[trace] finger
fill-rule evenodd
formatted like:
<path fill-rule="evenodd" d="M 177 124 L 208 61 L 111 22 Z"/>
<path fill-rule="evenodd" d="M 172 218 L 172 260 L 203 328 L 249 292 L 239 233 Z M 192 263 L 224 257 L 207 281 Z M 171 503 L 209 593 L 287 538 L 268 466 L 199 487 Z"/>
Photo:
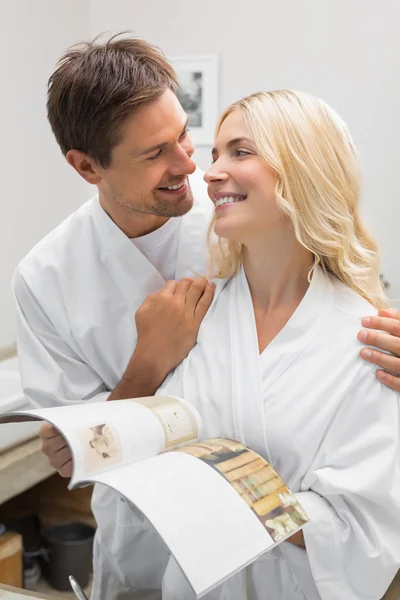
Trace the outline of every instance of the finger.
<path fill-rule="evenodd" d="M 364 344 L 377 347 L 379 350 L 383 350 L 394 354 L 398 357 L 400 357 L 400 338 L 393 335 L 389 335 L 386 333 L 382 333 L 372 330 L 362 330 L 357 335 L 358 339 Z"/>
<path fill-rule="evenodd" d="M 52 467 L 58 470 L 65 466 L 68 462 L 72 460 L 71 452 L 68 447 L 65 447 L 59 451 L 55 453 L 49 458 L 49 462 Z"/>
<path fill-rule="evenodd" d="M 156 293 L 152 293 L 154 294 L 149 294 L 142 303 L 137 312 L 143 307 L 146 307 L 153 302 L 156 296 Z"/>
<path fill-rule="evenodd" d="M 397 377 L 391 374 L 386 372 L 387 371 L 378 370 L 376 373 L 377 378 L 384 384 L 392 389 L 397 392 L 400 392 L 400 377 Z"/>
<path fill-rule="evenodd" d="M 214 297 L 215 289 L 215 283 L 210 282 L 207 286 L 202 296 L 197 304 L 195 311 L 195 316 L 200 325 L 203 319 L 211 305 Z"/>
<path fill-rule="evenodd" d="M 193 279 L 189 278 L 182 278 L 177 285 L 174 295 L 180 297 L 186 301 L 186 299 L 188 292 L 192 285 L 193 281 Z"/>
<path fill-rule="evenodd" d="M 363 317 L 362 322 L 363 326 L 369 329 L 375 329 L 380 330 L 395 336 L 400 337 L 400 321 L 394 318 L 383 317 L 377 316 L 371 317 Z"/>
<path fill-rule="evenodd" d="M 59 435 L 60 435 L 58 430 L 51 424 L 47 422 L 43 423 L 39 431 L 39 435 L 42 440 L 49 439 L 50 439 Z"/>
<path fill-rule="evenodd" d="M 42 441 L 42 452 L 48 456 L 54 454 L 67 446 L 65 439 L 60 435 L 53 438 L 48 438 Z"/>
<path fill-rule="evenodd" d="M 58 470 L 59 473 L 62 477 L 69 478 L 72 476 L 72 460 L 69 460 L 68 462 L 59 469 Z"/>
<path fill-rule="evenodd" d="M 206 278 L 201 276 L 194 279 L 187 294 L 186 301 L 186 306 L 190 314 L 194 314 L 198 303 L 202 297 L 206 289 L 207 289 L 208 281 Z"/>
<path fill-rule="evenodd" d="M 394 357 L 390 355 L 379 352 L 370 348 L 363 348 L 360 352 L 361 357 L 367 361 L 378 366 L 379 367 L 388 371 L 390 371 L 396 375 L 399 374 L 400 376 L 400 358 Z"/>
<path fill-rule="evenodd" d="M 165 283 L 165 284 L 160 291 L 159 294 L 165 296 L 170 296 L 174 295 L 177 286 L 177 282 L 174 280 L 170 280 Z"/>
<path fill-rule="evenodd" d="M 390 308 L 382 309 L 378 311 L 379 316 L 383 316 L 393 318 L 400 320 L 400 311 L 395 308 L 391 307 Z"/>

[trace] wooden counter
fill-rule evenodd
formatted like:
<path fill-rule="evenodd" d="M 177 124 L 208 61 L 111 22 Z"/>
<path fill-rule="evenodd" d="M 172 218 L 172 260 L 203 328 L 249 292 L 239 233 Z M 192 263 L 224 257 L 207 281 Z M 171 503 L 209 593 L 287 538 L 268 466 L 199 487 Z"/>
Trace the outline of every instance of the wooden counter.
<path fill-rule="evenodd" d="M 51 596 L 47 596 L 39 594 L 26 590 L 19 589 L 9 586 L 4 585 L 0 583 L 0 600 L 34 600 L 32 599 L 52 600 Z"/>
<path fill-rule="evenodd" d="M 37 436 L 18 445 L 6 450 L 0 454 L 0 505 L 12 498 L 31 488 L 55 473 L 55 471 L 48 463 L 48 459 L 41 452 L 41 441 Z"/>

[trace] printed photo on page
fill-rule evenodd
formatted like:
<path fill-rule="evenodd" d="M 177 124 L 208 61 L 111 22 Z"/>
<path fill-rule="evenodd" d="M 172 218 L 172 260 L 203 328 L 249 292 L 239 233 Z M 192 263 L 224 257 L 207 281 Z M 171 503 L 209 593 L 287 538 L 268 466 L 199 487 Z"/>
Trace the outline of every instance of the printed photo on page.
<path fill-rule="evenodd" d="M 84 472 L 88 474 L 96 472 L 112 466 L 122 464 L 122 445 L 118 434 L 114 427 L 106 423 L 91 426 L 76 430 L 76 435 L 79 439 L 83 453 L 84 468 Z"/>
<path fill-rule="evenodd" d="M 179 399 L 171 396 L 155 396 L 141 399 L 134 399 L 134 401 L 142 404 L 153 411 L 155 415 L 159 420 L 163 428 L 165 436 L 165 448 L 170 449 L 185 443 L 198 437 L 199 431 L 198 425 L 192 407 L 190 407 Z"/>
<path fill-rule="evenodd" d="M 294 495 L 267 461 L 241 443 L 229 439 L 216 438 L 181 448 L 179 451 L 188 453 L 198 458 L 219 472 L 231 485 L 251 509 L 264 526 L 275 542 L 280 542 L 292 534 L 308 521 L 308 517 Z"/>

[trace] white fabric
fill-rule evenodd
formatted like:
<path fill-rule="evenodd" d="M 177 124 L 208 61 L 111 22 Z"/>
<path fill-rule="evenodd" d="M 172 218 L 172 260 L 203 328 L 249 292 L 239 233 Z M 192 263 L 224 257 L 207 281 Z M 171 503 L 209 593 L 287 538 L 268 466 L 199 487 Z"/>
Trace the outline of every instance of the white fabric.
<path fill-rule="evenodd" d="M 202 416 L 206 437 L 221 436 L 231 437 L 247 444 L 271 462 L 299 498 L 312 521 L 303 528 L 307 551 L 285 542 L 205 597 L 210 600 L 377 600 L 381 598 L 400 565 L 399 395 L 379 383 L 375 376 L 375 368 L 359 358 L 360 345 L 356 338 L 361 316 L 375 312 L 370 305 L 333 277 L 326 276 L 318 269 L 302 302 L 288 323 L 260 356 L 250 294 L 243 270 L 231 281 L 218 283 L 215 300 L 202 325 L 197 344 L 187 358 L 165 381 L 160 391 L 182 396 L 193 403 Z M 193 593 L 175 561 L 171 558 L 163 582 L 163 600 L 191 600 Z"/>
<path fill-rule="evenodd" d="M 137 339 L 134 314 L 147 295 L 160 289 L 166 283 L 158 271 L 106 214 L 96 197 L 84 205 L 39 243 L 20 264 L 14 276 L 13 286 L 17 307 L 17 339 L 24 393 L 33 407 L 46 407 L 86 401 L 96 402 L 105 401 L 119 382 L 134 349 Z M 92 506 L 98 525 L 95 543 L 95 575 L 92 597 L 96 600 L 118 600 L 138 597 L 131 590 L 145 588 L 160 588 L 162 575 L 168 555 L 162 542 L 139 515 L 133 524 L 130 514 L 128 523 L 119 496 L 110 490 L 96 486 Z M 176 279 L 204 272 L 206 261 L 206 231 L 214 208 L 207 195 L 201 171 L 197 170 L 189 179 L 195 200 L 192 210 L 181 219 L 181 225 L 173 231 L 177 238 L 177 254 L 174 275 Z"/>
<path fill-rule="evenodd" d="M 130 240 L 136 247 L 158 271 L 165 281 L 167 281 L 175 278 L 175 272 L 179 247 L 179 229 L 181 225 L 182 219 L 178 218 L 171 218 L 160 228 L 146 235 L 136 238 Z"/>
<path fill-rule="evenodd" d="M 335 280 L 314 277 L 308 293 L 291 320 L 259 358 L 254 320 L 246 279 L 242 273 L 232 281 L 219 283 L 215 302 L 206 317 L 194 350 L 166 381 L 162 391 L 182 395 L 197 406 L 204 420 L 206 436 L 230 436 L 248 444 L 269 460 L 297 493 L 313 521 L 304 529 L 308 553 L 286 542 L 209 595 L 209 599 L 337 600 L 376 600 L 382 596 L 400 562 L 398 433 L 399 425 L 399 397 L 376 380 L 373 367 L 359 359 L 356 336 L 362 316 L 371 312 L 371 307 Z M 33 406 L 49 406 L 82 401 L 104 401 L 119 381 L 136 343 L 133 314 L 146 296 L 160 288 L 165 281 L 145 257 L 104 213 L 95 197 L 50 234 L 23 260 L 14 277 L 18 324 L 18 342 L 24 391 Z M 134 590 L 159 587 L 169 553 L 144 518 L 133 512 L 111 491 L 96 488 L 92 506 L 100 527 L 95 542 L 96 573 L 92 597 L 96 600 L 125 600 L 143 597 Z M 212 211 L 199 171 L 190 179 L 197 205 L 182 220 L 175 278 L 204 271 L 205 233 Z M 171 559 L 164 580 L 164 600 L 190 600 L 191 595 L 177 565 Z"/>

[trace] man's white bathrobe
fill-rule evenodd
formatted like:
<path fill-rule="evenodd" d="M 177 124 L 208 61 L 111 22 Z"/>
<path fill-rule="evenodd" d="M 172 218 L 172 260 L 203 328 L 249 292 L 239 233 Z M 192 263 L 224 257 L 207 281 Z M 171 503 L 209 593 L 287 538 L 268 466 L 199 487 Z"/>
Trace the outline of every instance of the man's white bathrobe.
<path fill-rule="evenodd" d="M 41 241 L 23 260 L 15 273 L 13 285 L 17 306 L 17 328 L 18 350 L 24 393 L 34 407 L 46 407 L 72 403 L 105 401 L 120 381 L 137 342 L 134 314 L 147 296 L 165 285 L 163 277 L 107 215 L 96 197 L 84 205 Z M 94 546 L 95 570 L 92 597 L 96 600 L 136 599 L 135 589 L 160 589 L 162 576 L 168 559 L 168 553 L 160 538 L 148 528 L 142 518 L 127 523 L 125 506 L 116 492 L 95 485 L 92 506 L 98 525 Z M 182 218 L 176 233 L 179 237 L 175 273 L 175 279 L 206 272 L 206 233 L 213 211 L 201 173 L 198 169 L 189 179 L 195 200 L 192 210 Z"/>
<path fill-rule="evenodd" d="M 361 316 L 376 312 L 369 304 L 335 278 L 327 275 L 317 268 L 305 297 L 287 324 L 260 356 L 249 289 L 243 268 L 235 279 L 218 283 L 214 302 L 201 327 L 197 344 L 184 362 L 170 374 L 160 391 L 180 396 L 193 403 L 200 413 L 204 424 L 204 438 L 225 436 L 243 442 L 267 459 L 297 495 L 311 520 L 303 529 L 307 551 L 285 542 L 205 597 L 215 600 L 377 600 L 381 598 L 400 565 L 400 492 L 399 395 L 376 380 L 374 367 L 359 358 L 360 345 L 356 338 Z M 175 561 L 171 558 L 163 582 L 163 600 L 190 600 L 193 594 Z"/>

